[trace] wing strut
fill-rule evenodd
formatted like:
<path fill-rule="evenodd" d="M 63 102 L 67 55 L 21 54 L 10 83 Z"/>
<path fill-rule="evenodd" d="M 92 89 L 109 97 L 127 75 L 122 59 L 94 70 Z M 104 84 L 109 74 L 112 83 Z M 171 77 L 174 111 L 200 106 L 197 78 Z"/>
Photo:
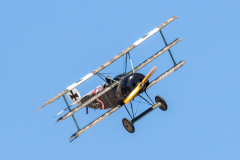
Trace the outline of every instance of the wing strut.
<path fill-rule="evenodd" d="M 168 45 L 165 39 L 161 30 L 159 31 L 164 41 L 165 45 L 165 46 L 169 46 Z M 176 63 L 174 59 L 170 50 L 170 48 L 168 51 L 173 61 L 175 67 Z"/>
<path fill-rule="evenodd" d="M 129 56 L 129 60 L 131 64 L 132 70 L 133 74 L 134 72 L 134 70 L 132 61 L 130 55 L 129 51 L 127 54 Z"/>
<path fill-rule="evenodd" d="M 181 38 L 178 38 L 172 42 L 167 46 L 152 56 L 136 67 L 134 69 L 135 73 L 136 72 L 148 64 L 156 58 L 162 54 L 166 51 L 168 50 L 182 40 Z M 132 74 L 132 71 L 131 71 L 127 73 L 127 75 Z"/>
<path fill-rule="evenodd" d="M 71 109 L 65 97 L 65 95 L 63 95 L 63 97 L 67 106 L 69 110 L 70 113 L 71 111 Z M 72 117 L 75 123 L 78 130 L 79 132 L 80 129 L 74 116 L 73 114 Z"/>

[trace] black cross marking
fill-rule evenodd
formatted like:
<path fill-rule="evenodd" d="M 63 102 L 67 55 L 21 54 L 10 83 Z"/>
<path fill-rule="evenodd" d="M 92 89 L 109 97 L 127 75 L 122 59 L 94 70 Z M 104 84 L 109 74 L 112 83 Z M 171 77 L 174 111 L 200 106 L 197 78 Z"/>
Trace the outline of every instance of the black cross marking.
<path fill-rule="evenodd" d="M 74 94 L 72 91 L 73 90 L 70 91 L 71 95 L 70 94 L 71 99 L 75 99 L 76 102 L 77 98 L 78 97 L 79 97 L 77 93 Z"/>

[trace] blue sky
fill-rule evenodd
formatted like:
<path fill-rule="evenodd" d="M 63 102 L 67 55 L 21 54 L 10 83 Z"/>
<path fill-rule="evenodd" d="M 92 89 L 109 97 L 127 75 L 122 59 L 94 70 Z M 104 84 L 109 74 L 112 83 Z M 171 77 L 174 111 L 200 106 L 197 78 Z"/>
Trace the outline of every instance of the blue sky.
<path fill-rule="evenodd" d="M 239 159 L 240 138 L 239 117 L 240 109 L 239 104 L 240 76 L 239 72 L 240 50 L 239 46 L 240 28 L 239 14 L 240 2 L 236 0 L 206 1 L 176 1 L 172 0 L 164 1 L 85 1 L 21 1 L 1 0 L 0 5 L 0 65 L 1 111 L 0 126 L 1 130 L 0 143 L 0 158 L 5 160 L 22 159 L 60 159 L 140 159 L 167 159 L 171 160 L 180 159 Z M 158 83 L 147 92 L 153 98 L 157 95 L 164 97 L 169 107 L 166 112 L 157 109 L 140 121 L 135 124 L 136 131 L 133 135 L 129 133 L 122 127 L 122 117 L 130 118 L 123 107 L 83 134 L 74 143 L 68 143 L 69 137 L 77 131 L 71 118 L 55 124 L 57 118 L 51 118 L 66 107 L 62 98 L 34 114 L 33 112 L 56 94 L 60 92 L 110 59 L 150 31 L 174 15 L 179 17 L 162 31 L 169 43 L 178 38 L 182 38 L 181 42 L 172 48 L 172 52 L 176 61 L 186 60 L 186 64 L 181 68 Z M 165 46 L 159 32 L 146 41 L 130 52 L 134 67 Z M 174 66 L 167 52 L 139 71 L 146 75 L 154 65 L 158 67 L 152 78 L 156 77 Z M 90 110 L 88 115 L 85 114 L 85 109 L 74 114 L 81 128 L 105 112 Z M 77 88 L 81 94 L 85 94 L 103 82 L 95 76 Z M 108 72 L 121 73 L 123 69 L 123 58 L 101 72 Z M 141 104 L 138 113 L 147 109 L 148 105 Z M 139 104 L 135 103 L 135 110 Z"/>

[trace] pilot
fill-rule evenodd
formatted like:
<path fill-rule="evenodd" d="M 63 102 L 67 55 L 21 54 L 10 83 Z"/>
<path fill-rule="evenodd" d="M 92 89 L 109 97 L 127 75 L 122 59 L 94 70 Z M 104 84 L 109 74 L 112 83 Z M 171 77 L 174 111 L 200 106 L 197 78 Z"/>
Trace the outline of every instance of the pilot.
<path fill-rule="evenodd" d="M 106 76 L 108 77 L 105 77 L 107 84 L 106 82 L 105 86 L 110 85 L 113 83 L 113 82 L 110 76 Z"/>

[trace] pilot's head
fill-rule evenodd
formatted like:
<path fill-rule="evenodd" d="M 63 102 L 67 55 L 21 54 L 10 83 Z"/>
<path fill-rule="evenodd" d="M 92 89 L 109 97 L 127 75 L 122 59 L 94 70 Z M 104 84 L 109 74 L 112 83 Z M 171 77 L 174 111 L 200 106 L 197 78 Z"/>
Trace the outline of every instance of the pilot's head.
<path fill-rule="evenodd" d="M 113 84 L 112 83 L 111 77 L 109 76 L 105 77 L 106 80 L 109 85 Z"/>

